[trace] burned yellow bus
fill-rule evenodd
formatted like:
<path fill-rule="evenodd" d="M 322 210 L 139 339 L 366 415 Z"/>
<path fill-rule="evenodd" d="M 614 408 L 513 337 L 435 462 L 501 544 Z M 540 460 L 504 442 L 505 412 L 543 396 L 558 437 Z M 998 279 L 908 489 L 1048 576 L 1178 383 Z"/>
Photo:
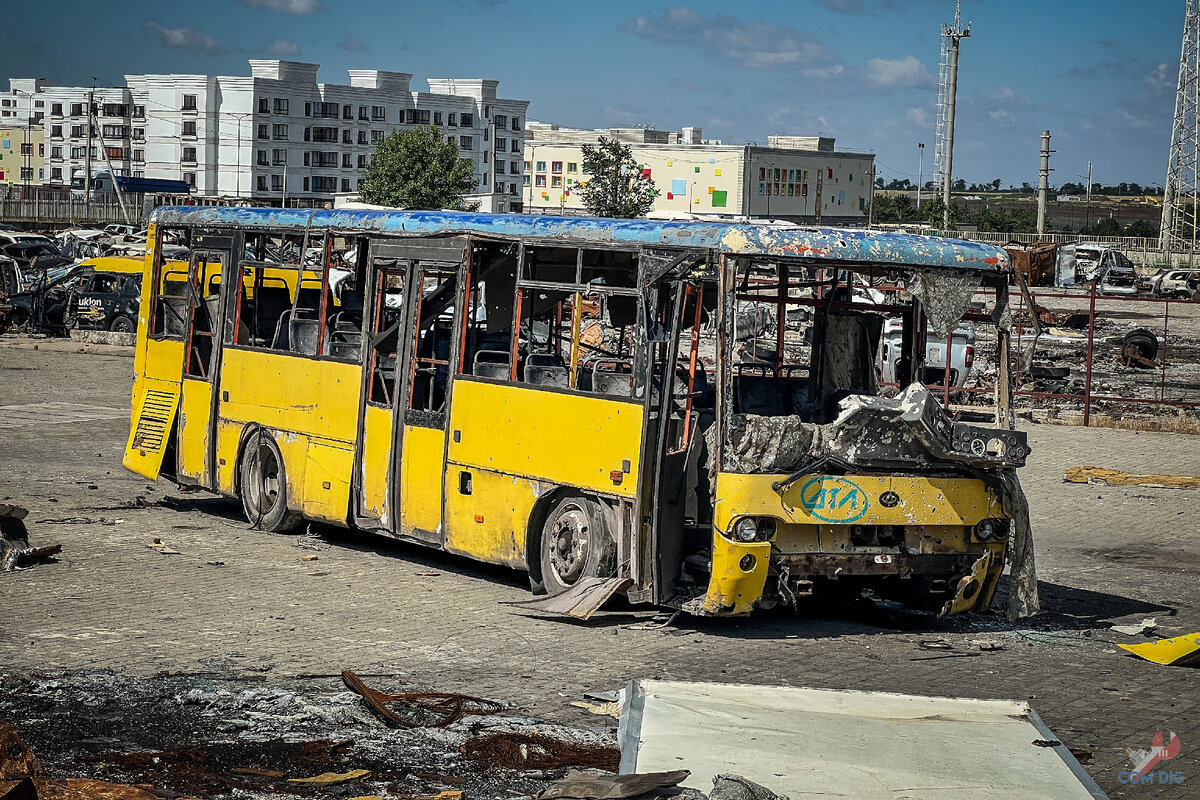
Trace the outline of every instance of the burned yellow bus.
<path fill-rule="evenodd" d="M 951 416 L 924 383 L 941 375 L 927 342 L 957 325 L 978 290 L 990 293 L 1000 352 L 1007 352 L 1008 261 L 1003 250 L 983 244 L 893 233 L 758 225 L 425 212 L 222 208 L 159 208 L 152 220 L 137 341 L 131 429 L 124 464 L 135 472 L 240 499 L 252 527 L 283 532 L 307 520 L 351 526 L 525 571 L 546 607 L 585 617 L 613 594 L 706 615 L 739 615 L 817 594 L 835 597 L 864 590 L 953 613 L 989 607 L 1011 544 L 1028 527 L 1015 471 L 1029 454 L 1025 435 L 1012 426 L 1007 359 L 999 359 L 995 412 L 980 420 Z M 903 336 L 885 341 L 898 388 L 879 385 L 880 336 L 885 319 L 902 320 Z M 187 263 L 162 259 L 163 237 L 190 249 Z M 886 296 L 862 289 L 873 280 L 896 288 Z"/>

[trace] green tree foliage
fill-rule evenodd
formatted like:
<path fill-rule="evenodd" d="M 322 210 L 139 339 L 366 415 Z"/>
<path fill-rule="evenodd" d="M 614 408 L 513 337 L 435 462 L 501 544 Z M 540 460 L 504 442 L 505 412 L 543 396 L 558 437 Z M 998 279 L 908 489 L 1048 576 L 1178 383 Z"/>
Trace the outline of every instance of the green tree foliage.
<path fill-rule="evenodd" d="M 410 131 L 394 131 L 380 142 L 365 172 L 360 197 L 362 202 L 406 209 L 436 210 L 441 209 L 470 210 L 478 205 L 468 206 L 463 197 L 476 187 L 473 162 L 460 157 L 457 143 L 446 139 L 436 127 L 420 127 Z"/>
<path fill-rule="evenodd" d="M 1156 238 L 1160 233 L 1159 226 L 1145 219 L 1140 219 L 1130 224 L 1125 231 L 1125 235 L 1133 237 Z"/>
<path fill-rule="evenodd" d="M 632 148 L 601 136 L 597 145 L 583 144 L 582 149 L 582 172 L 590 176 L 578 191 L 584 205 L 593 216 L 616 218 L 635 218 L 645 215 L 653 205 L 656 193 L 654 181 L 642 172 L 632 155 Z"/>

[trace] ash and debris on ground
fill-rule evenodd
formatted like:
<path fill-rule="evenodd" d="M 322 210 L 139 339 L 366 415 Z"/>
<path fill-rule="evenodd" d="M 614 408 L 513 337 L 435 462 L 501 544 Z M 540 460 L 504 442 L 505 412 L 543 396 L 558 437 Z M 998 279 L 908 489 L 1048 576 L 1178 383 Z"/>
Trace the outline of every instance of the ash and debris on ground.
<path fill-rule="evenodd" d="M 105 672 L 0 676 L 0 718 L 20 720 L 19 733 L 53 776 L 86 777 L 203 797 L 287 797 L 428 796 L 443 791 L 462 791 L 472 798 L 507 798 L 538 793 L 572 766 L 617 768 L 616 733 L 612 726 L 579 727 L 557 724 L 520 714 L 520 709 L 507 705 L 502 713 L 486 716 L 467 715 L 443 727 L 392 728 L 379 721 L 357 694 L 337 687 L 335 678 L 256 686 L 262 679 L 228 679 L 190 675 L 139 678 Z M 315 789 L 288 783 L 288 779 L 368 769 L 367 777 Z M 507 751 L 519 768 L 479 756 L 481 752 L 494 753 L 498 742 L 513 743 Z M 542 767 L 547 753 L 568 753 L 562 765 Z"/>

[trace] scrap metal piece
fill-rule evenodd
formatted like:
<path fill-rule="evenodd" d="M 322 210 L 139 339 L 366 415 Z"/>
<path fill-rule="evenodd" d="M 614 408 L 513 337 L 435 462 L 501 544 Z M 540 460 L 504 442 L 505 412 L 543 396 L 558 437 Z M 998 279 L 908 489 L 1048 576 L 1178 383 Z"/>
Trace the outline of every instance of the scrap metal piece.
<path fill-rule="evenodd" d="M 315 776 L 303 778 L 293 778 L 286 780 L 289 784 L 320 787 L 336 785 L 364 777 L 370 774 L 370 770 L 362 769 L 357 769 L 342 773 L 336 773 L 328 772 Z"/>
<path fill-rule="evenodd" d="M 959 581 L 954 598 L 946 603 L 938 614 L 939 618 L 967 611 L 975 607 L 979 600 L 979 595 L 984 585 L 992 554 L 988 550 L 972 566 L 971 571 Z"/>
<path fill-rule="evenodd" d="M 1186 666 L 1200 666 L 1200 632 L 1177 637 L 1136 644 L 1118 643 L 1118 646 L 1143 659 L 1163 665 Z"/>
<path fill-rule="evenodd" d="M 343 671 L 342 678 L 347 687 L 364 698 L 370 708 L 385 721 L 401 727 L 413 728 L 426 727 L 444 727 L 467 715 L 488 715 L 504 711 L 504 706 L 497 702 L 455 693 L 415 692 L 393 694 L 379 691 L 370 687 L 352 671 Z M 388 707 L 388 703 L 403 703 L 411 715 L 407 718 L 398 714 Z"/>
<path fill-rule="evenodd" d="M 617 592 L 625 589 L 632 585 L 632 579 L 617 577 L 600 578 L 596 577 L 581 578 L 569 591 L 547 597 L 541 597 L 526 601 L 507 602 L 502 604 L 523 610 L 538 611 L 570 616 L 586 620 Z"/>
<path fill-rule="evenodd" d="M 1171 488 L 1194 489 L 1200 488 L 1200 476 L 1159 474 L 1137 474 L 1091 466 L 1068 467 L 1064 474 L 1064 482 L 1116 486 L 1141 486 L 1159 488 Z"/>
<path fill-rule="evenodd" d="M 566 740 L 538 733 L 503 732 L 481 735 L 467 741 L 462 748 L 463 754 L 469 759 L 485 767 L 499 767 L 518 770 L 570 767 L 593 768 L 616 772 L 621 756 L 620 751 L 615 747 L 588 742 Z"/>
<path fill-rule="evenodd" d="M 576 800 L 622 800 L 658 790 L 676 786 L 690 775 L 689 770 L 619 775 L 593 775 L 572 768 L 563 779 L 549 785 L 538 796 L 538 800 L 556 800 L 560 798 Z"/>
<path fill-rule="evenodd" d="M 967 272 L 958 273 L 954 272 L 935 273 L 929 270 L 918 270 L 913 272 L 906 286 L 907 291 L 920 301 L 930 325 L 939 337 L 947 337 L 968 309 L 975 292 L 981 282 L 979 274 Z"/>

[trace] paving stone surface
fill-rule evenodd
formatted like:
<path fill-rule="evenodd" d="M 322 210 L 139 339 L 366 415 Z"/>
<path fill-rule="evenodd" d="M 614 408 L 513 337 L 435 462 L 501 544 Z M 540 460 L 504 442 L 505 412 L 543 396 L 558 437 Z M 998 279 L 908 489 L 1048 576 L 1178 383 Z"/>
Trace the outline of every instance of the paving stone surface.
<path fill-rule="evenodd" d="M 322 528 L 300 537 L 249 531 L 236 502 L 149 483 L 121 468 L 133 361 L 125 356 L 8 348 L 0 341 L 0 427 L 0 499 L 26 505 L 33 544 L 63 543 L 62 561 L 0 577 L 0 671 L 12 674 L 99 669 L 144 676 L 179 671 L 284 680 L 298 676 L 337 676 L 343 669 L 398 676 L 409 686 L 505 699 L 552 719 L 598 724 L 568 704 L 586 691 L 617 689 L 633 677 L 725 681 L 1027 700 L 1064 743 L 1095 754 L 1085 767 L 1111 796 L 1151 797 L 1146 788 L 1122 784 L 1129 749 L 1147 748 L 1155 731 L 1176 731 L 1184 745 L 1170 767 L 1186 777 L 1183 785 L 1153 787 L 1154 797 L 1200 797 L 1200 670 L 1159 666 L 1127 656 L 1115 643 L 1136 641 L 1109 628 L 1153 616 L 1162 635 L 1200 631 L 1200 491 L 1065 484 L 1065 467 L 1091 465 L 1140 472 L 1200 474 L 1200 437 L 1042 425 L 1029 428 L 1034 453 L 1022 476 L 1032 507 L 1044 615 L 1010 626 L 999 614 L 941 620 L 892 608 L 816 608 L 736 620 L 679 619 L 665 628 L 635 629 L 654 615 L 631 607 L 604 612 L 583 624 L 516 612 L 500 603 L 528 597 L 523 576 L 362 533 Z M 122 411 L 122 417 L 12 426 L 9 407 L 66 402 Z M 920 642 L 944 638 L 954 651 L 923 650 Z M 155 536 L 180 553 L 164 554 L 148 546 Z M 979 652 L 980 640 L 999 642 L 1004 649 Z"/>

